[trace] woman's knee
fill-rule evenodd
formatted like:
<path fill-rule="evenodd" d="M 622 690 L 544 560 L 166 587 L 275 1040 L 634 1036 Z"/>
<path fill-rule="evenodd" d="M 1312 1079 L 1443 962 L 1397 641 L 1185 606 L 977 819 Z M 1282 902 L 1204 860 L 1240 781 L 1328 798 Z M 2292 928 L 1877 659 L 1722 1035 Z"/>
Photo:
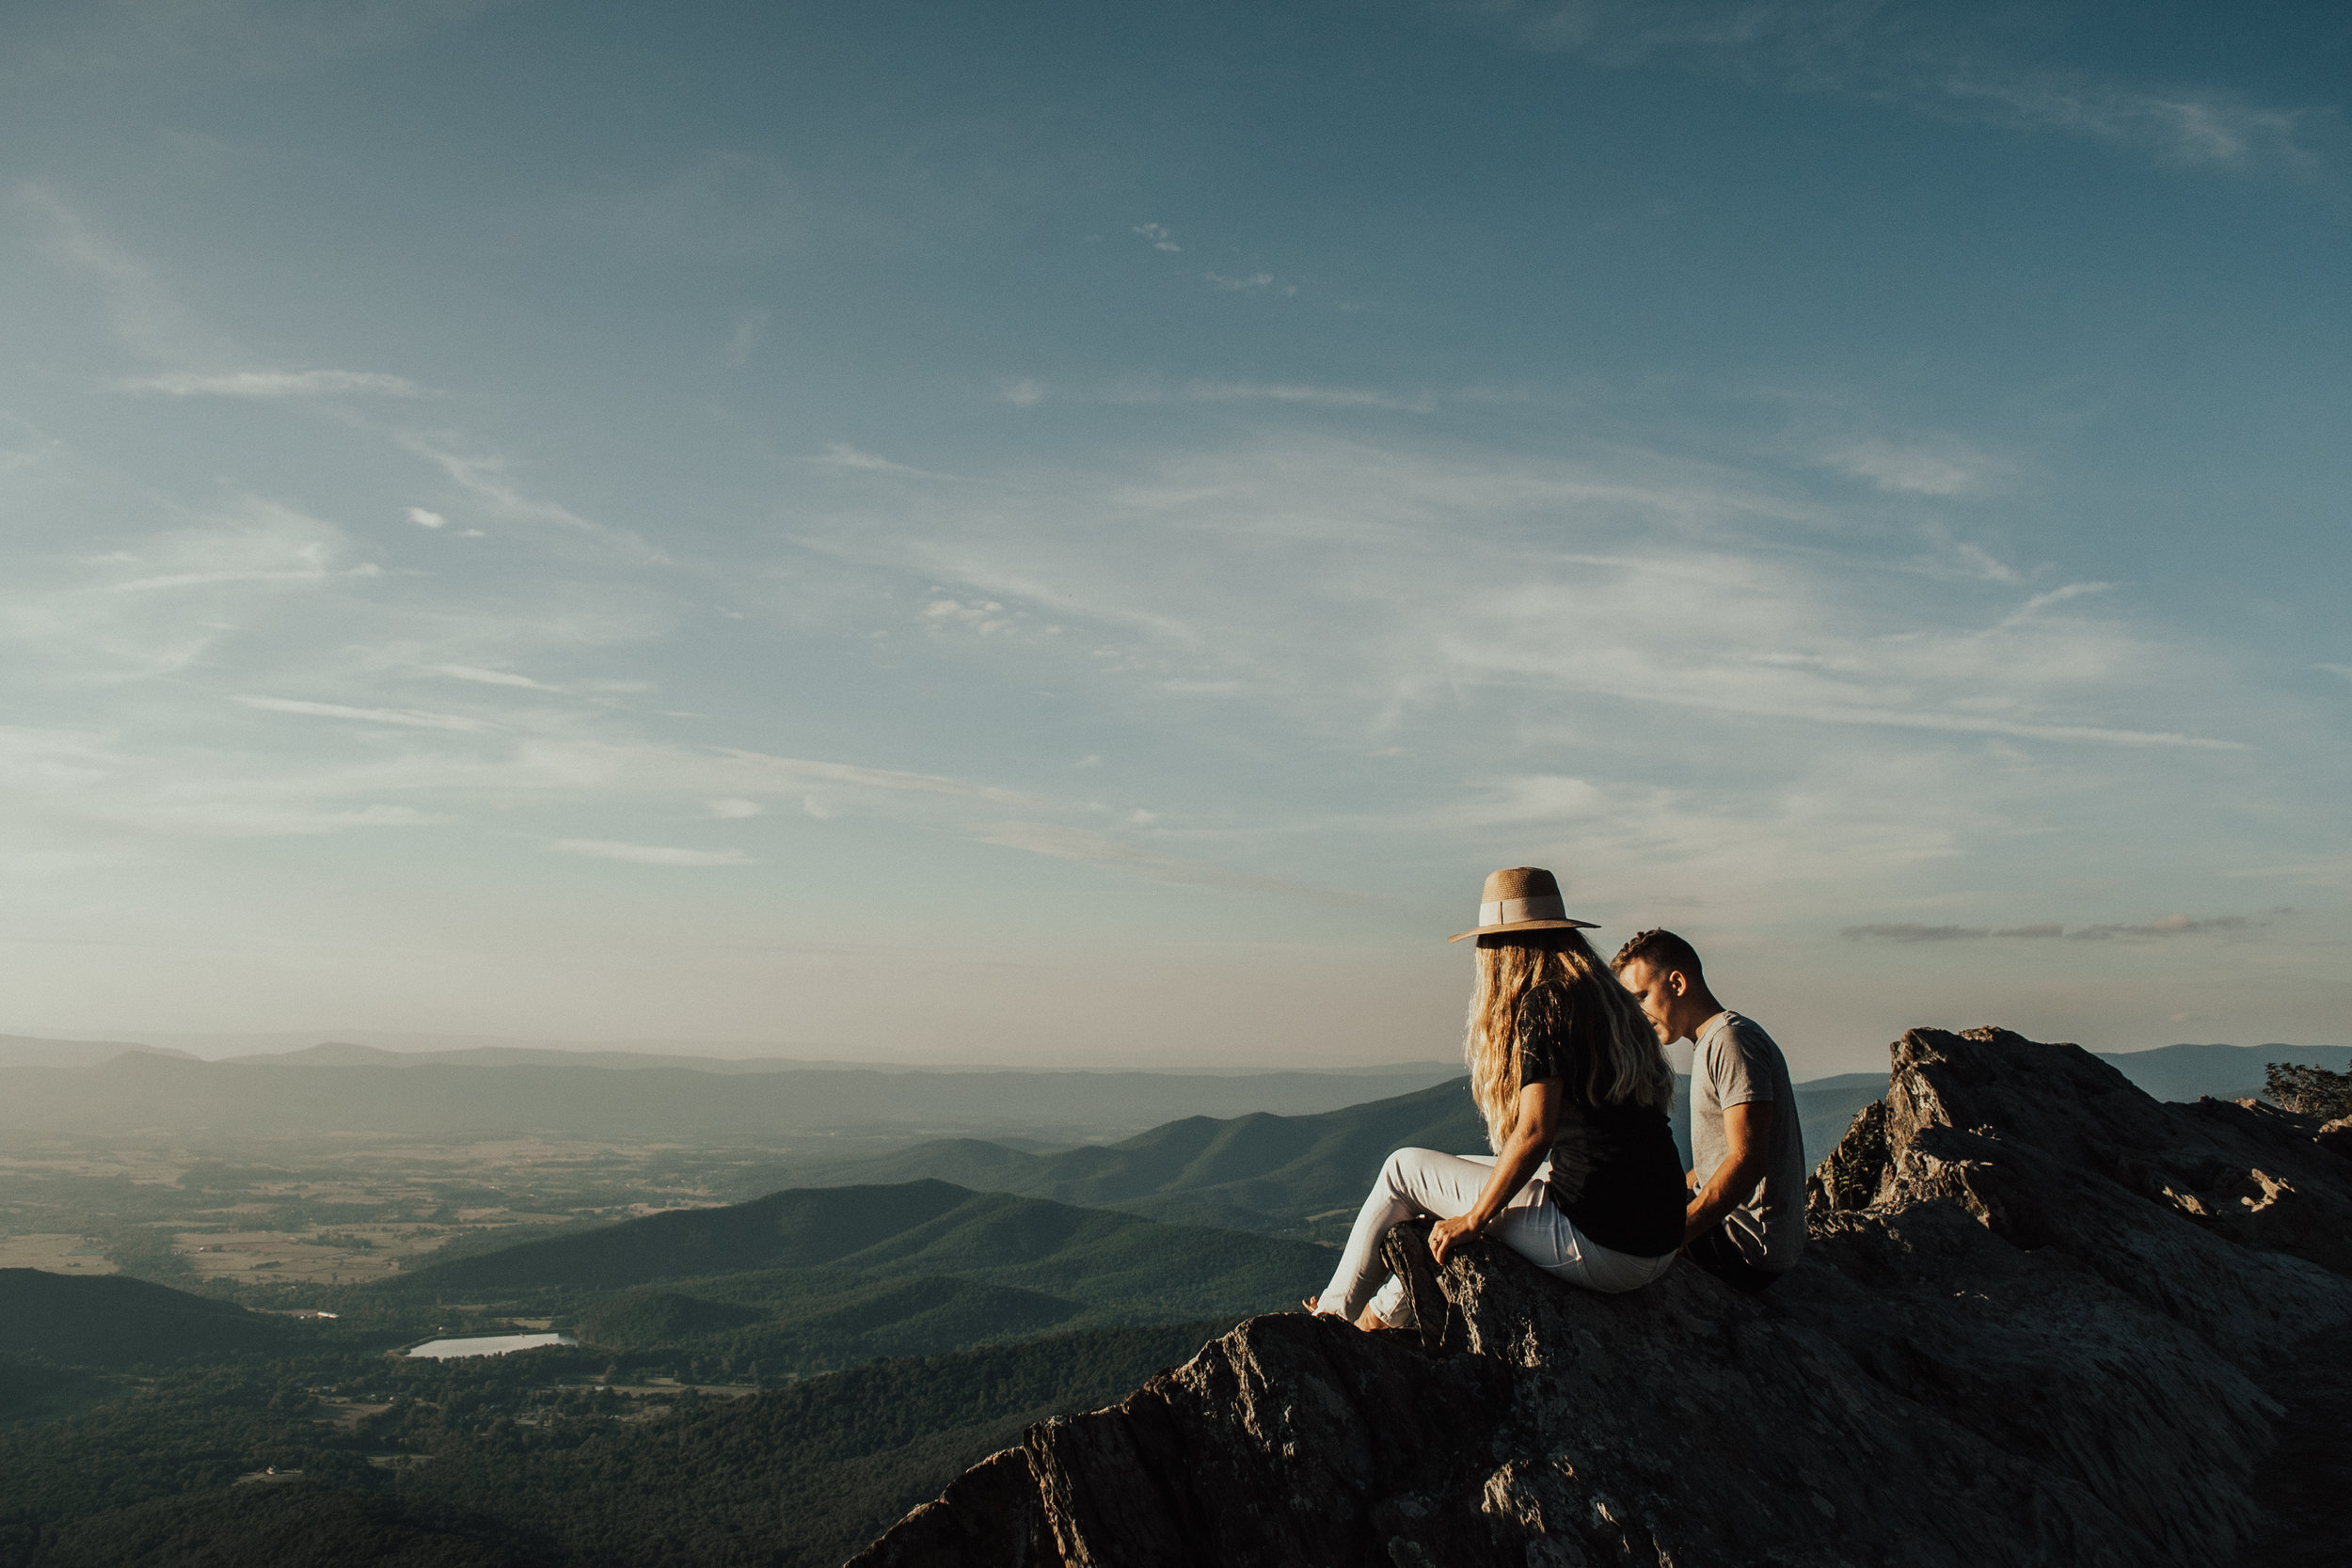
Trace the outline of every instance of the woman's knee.
<path fill-rule="evenodd" d="M 1408 1147 L 1392 1150 L 1384 1163 L 1379 1180 L 1386 1190 L 1398 1196 L 1408 1196 L 1414 1185 L 1413 1177 L 1429 1150 Z"/>

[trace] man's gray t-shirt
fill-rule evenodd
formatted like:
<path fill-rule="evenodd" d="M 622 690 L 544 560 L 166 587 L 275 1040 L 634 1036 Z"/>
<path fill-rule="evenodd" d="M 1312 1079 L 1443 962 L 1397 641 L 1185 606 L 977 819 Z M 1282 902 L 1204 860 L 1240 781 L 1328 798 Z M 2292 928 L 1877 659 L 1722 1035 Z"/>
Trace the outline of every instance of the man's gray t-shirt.
<path fill-rule="evenodd" d="M 1702 1189 L 1728 1156 L 1724 1111 L 1736 1105 L 1769 1102 L 1772 1107 L 1764 1175 L 1754 1194 L 1724 1216 L 1726 1231 L 1749 1264 L 1773 1273 L 1793 1266 L 1805 1243 L 1805 1164 L 1800 1122 L 1785 1058 L 1768 1034 L 1753 1022 L 1728 1010 L 1718 1014 L 1698 1031 L 1691 1079 L 1691 1132 L 1696 1180 Z"/>

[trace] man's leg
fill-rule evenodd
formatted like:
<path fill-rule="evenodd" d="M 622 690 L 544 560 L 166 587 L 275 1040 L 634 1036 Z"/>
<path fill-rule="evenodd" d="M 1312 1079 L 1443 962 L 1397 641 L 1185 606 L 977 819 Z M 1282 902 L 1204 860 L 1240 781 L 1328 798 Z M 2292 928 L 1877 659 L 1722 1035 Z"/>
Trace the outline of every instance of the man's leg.
<path fill-rule="evenodd" d="M 1759 1294 L 1778 1281 L 1780 1273 L 1764 1270 L 1748 1261 L 1724 1225 L 1720 1224 L 1687 1243 L 1682 1251 L 1690 1260 L 1744 1293 Z"/>

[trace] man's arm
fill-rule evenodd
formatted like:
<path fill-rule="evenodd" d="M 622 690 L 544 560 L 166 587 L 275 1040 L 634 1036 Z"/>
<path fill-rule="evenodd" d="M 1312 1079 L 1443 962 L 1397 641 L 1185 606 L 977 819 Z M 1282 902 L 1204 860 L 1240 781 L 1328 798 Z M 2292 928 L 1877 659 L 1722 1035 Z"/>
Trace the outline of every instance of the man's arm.
<path fill-rule="evenodd" d="M 1563 1086 L 1559 1079 L 1546 1079 L 1522 1087 L 1514 1126 L 1495 1162 L 1491 1177 L 1469 1212 L 1457 1218 L 1438 1220 L 1433 1227 L 1430 1242 L 1434 1260 L 1441 1264 L 1452 1248 L 1484 1230 L 1525 1184 L 1549 1153 L 1555 1133 Z"/>
<path fill-rule="evenodd" d="M 1766 1173 L 1770 1132 L 1775 1106 L 1767 1100 L 1725 1107 L 1724 1120 L 1727 1154 L 1703 1190 L 1691 1199 L 1686 1211 L 1685 1244 L 1712 1228 L 1726 1213 L 1751 1197 Z"/>

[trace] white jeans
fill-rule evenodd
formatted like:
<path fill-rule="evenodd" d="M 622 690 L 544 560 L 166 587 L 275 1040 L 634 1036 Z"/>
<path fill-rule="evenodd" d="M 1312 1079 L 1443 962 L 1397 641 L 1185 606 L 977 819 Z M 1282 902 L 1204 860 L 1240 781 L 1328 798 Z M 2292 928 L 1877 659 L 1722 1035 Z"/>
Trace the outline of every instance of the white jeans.
<path fill-rule="evenodd" d="M 1389 1278 L 1379 1259 L 1383 1243 L 1392 1226 L 1422 1215 L 1453 1219 L 1469 1212 L 1492 1174 L 1492 1155 L 1457 1156 L 1411 1147 L 1391 1152 L 1359 1214 L 1333 1276 L 1317 1300 L 1318 1310 L 1338 1313 L 1353 1322 L 1379 1291 L 1376 1307 L 1384 1321 L 1392 1317 L 1403 1294 L 1403 1280 Z M 1604 1247 L 1581 1234 L 1550 1198 L 1548 1163 L 1515 1195 L 1486 1232 L 1557 1278 L 1601 1292 L 1619 1292 L 1640 1288 L 1662 1274 L 1677 1255 L 1642 1259 Z"/>

